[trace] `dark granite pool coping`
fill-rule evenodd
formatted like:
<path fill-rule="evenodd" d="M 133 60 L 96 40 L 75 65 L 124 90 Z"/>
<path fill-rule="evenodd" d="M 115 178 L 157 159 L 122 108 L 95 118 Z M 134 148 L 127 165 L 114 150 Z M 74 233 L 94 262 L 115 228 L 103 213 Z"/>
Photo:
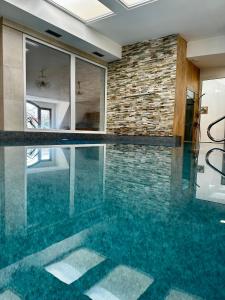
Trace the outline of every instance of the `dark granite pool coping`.
<path fill-rule="evenodd" d="M 66 144 L 89 143 L 107 143 L 112 144 L 116 143 L 125 144 L 132 144 L 164 146 L 177 147 L 181 146 L 181 138 L 178 136 L 168 136 L 164 137 L 158 136 L 137 136 L 101 134 L 70 133 L 48 132 L 34 132 L 12 131 L 0 131 L 0 145 L 3 146 L 26 145 L 45 145 L 52 144 L 50 145 Z"/>

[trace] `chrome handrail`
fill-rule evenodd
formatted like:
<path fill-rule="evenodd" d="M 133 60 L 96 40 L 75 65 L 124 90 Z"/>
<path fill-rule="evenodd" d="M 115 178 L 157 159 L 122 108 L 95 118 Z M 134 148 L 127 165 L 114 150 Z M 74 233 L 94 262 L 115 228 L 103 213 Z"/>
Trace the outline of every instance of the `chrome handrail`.
<path fill-rule="evenodd" d="M 209 125 L 207 130 L 207 134 L 209 138 L 210 139 L 214 142 L 224 142 L 225 140 L 225 138 L 221 139 L 216 139 L 211 135 L 210 131 L 213 126 L 221 121 L 225 119 L 225 116 L 222 117 L 213 122 Z"/>
<path fill-rule="evenodd" d="M 213 148 L 209 150 L 206 154 L 205 160 L 208 166 L 209 166 L 218 173 L 225 177 L 225 173 L 224 173 L 218 169 L 213 165 L 210 163 L 209 158 L 210 155 L 213 151 L 218 150 L 224 153 L 225 153 L 225 150 L 223 149 L 217 148 Z"/>

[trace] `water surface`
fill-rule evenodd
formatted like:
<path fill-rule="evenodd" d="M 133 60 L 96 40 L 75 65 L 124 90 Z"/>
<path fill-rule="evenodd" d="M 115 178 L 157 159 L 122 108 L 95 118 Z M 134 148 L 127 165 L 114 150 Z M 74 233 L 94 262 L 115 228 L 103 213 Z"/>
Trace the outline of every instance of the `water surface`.
<path fill-rule="evenodd" d="M 134 300 L 138 299 L 195 300 L 200 299 L 225 300 L 225 181 L 223 176 L 208 166 L 205 161 L 205 154 L 214 145 L 206 144 L 201 146 L 198 157 L 191 152 L 191 147 L 179 148 L 157 147 L 134 145 L 87 145 L 32 147 L 0 147 L 0 300 L 44 299 Z M 218 169 L 224 170 L 224 155 L 217 151 L 210 156 L 210 160 Z"/>

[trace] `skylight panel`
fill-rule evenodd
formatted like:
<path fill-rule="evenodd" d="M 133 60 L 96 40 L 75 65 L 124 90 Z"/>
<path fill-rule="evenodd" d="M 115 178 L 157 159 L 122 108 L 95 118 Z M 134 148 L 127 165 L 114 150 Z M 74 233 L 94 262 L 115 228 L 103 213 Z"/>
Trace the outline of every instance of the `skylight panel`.
<path fill-rule="evenodd" d="M 108 16 L 113 14 L 113 12 L 107 7 L 97 0 L 46 0 L 49 2 L 68 13 L 73 16 L 82 20 L 83 21 L 88 22 Z"/>
<path fill-rule="evenodd" d="M 152 3 L 157 1 L 159 0 L 120 0 L 126 7 L 131 8 L 136 6 L 140 6 L 140 5 Z"/>

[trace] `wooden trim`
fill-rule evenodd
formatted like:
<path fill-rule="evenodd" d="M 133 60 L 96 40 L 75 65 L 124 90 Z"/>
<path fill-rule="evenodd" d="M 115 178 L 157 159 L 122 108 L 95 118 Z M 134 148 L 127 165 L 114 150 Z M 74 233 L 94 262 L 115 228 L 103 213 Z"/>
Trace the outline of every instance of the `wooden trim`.
<path fill-rule="evenodd" d="M 199 99 L 200 93 L 200 69 L 194 65 L 191 61 L 187 60 L 188 64 L 187 77 L 187 88 L 192 91 L 195 92 L 194 114 L 193 121 L 193 131 L 192 135 L 193 139 L 192 138 L 193 143 L 196 143 L 198 140 L 200 124 L 199 125 L 200 119 L 200 103 Z"/>
<path fill-rule="evenodd" d="M 187 43 L 184 39 L 179 36 L 178 35 L 177 44 L 177 60 L 176 81 L 176 86 L 175 107 L 174 115 L 173 134 L 174 134 L 182 137 L 182 141 L 184 137 L 185 119 L 185 115 L 186 97 L 186 93 L 187 71 L 187 62 L 186 58 L 187 48 Z"/>
<path fill-rule="evenodd" d="M 4 128 L 4 114 L 3 97 L 3 29 L 1 23 L 0 25 L 0 130 L 3 130 Z"/>
<path fill-rule="evenodd" d="M 176 82 L 176 92 L 175 99 L 174 118 L 173 131 L 173 135 L 181 136 L 183 142 L 184 141 L 185 125 L 186 102 L 187 88 L 195 92 L 196 96 L 195 112 L 195 116 L 193 120 L 193 125 L 195 121 L 196 123 L 196 118 L 199 112 L 199 107 L 198 103 L 200 86 L 200 71 L 192 62 L 187 59 L 187 42 L 180 36 L 178 36 L 177 43 L 177 59 Z M 196 134 L 195 132 L 193 135 L 193 140 L 195 140 Z"/>
<path fill-rule="evenodd" d="M 188 89 L 193 91 L 193 92 L 197 93 L 199 92 L 200 82 L 200 69 L 193 64 L 192 62 L 187 59 L 187 87 Z"/>
<path fill-rule="evenodd" d="M 1 17 L 0 22 L 0 24 L 21 32 L 30 36 L 31 37 L 35 38 L 59 48 L 77 55 L 106 67 L 108 64 L 104 61 L 96 57 L 77 48 L 76 48 L 56 39 L 46 35 L 46 34 L 38 32 L 32 29 L 14 22 L 4 18 L 5 17 Z"/>

